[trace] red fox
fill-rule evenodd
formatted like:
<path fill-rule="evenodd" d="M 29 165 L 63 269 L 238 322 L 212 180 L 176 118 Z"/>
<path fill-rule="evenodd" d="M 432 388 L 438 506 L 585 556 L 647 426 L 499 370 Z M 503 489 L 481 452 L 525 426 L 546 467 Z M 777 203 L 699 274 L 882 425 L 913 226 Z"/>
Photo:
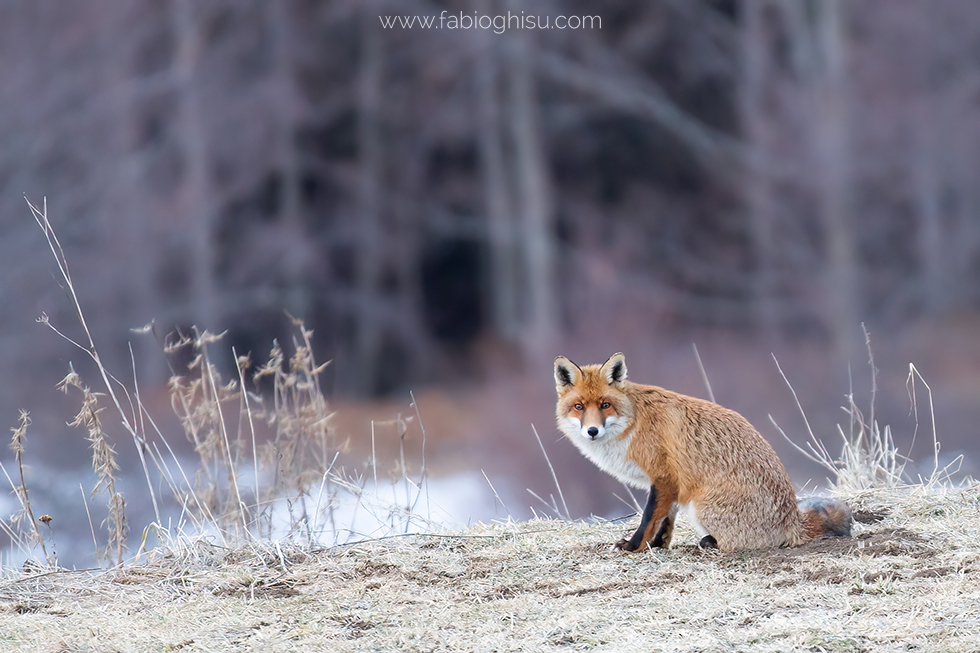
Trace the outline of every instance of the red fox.
<path fill-rule="evenodd" d="M 558 427 L 587 458 L 624 483 L 650 492 L 636 533 L 614 545 L 618 550 L 633 551 L 650 547 L 669 548 L 678 507 L 684 509 L 700 540 L 699 547 L 727 551 L 797 545 L 819 537 L 849 537 L 852 512 L 842 501 L 814 498 L 797 502 L 790 478 L 771 446 L 741 414 L 708 401 L 629 381 L 624 354 L 618 352 L 601 365 L 580 367 L 565 357 L 557 357 L 554 368 L 558 398 L 556 411 Z"/>

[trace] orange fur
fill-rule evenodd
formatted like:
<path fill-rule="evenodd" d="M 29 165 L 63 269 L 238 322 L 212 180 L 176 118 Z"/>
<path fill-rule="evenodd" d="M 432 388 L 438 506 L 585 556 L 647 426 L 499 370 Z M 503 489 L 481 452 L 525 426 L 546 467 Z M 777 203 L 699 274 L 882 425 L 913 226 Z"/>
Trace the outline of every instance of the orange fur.
<path fill-rule="evenodd" d="M 630 551 L 648 546 L 669 547 L 674 519 L 678 507 L 684 507 L 704 546 L 715 546 L 724 551 L 798 545 L 814 537 L 849 534 L 850 511 L 842 502 L 807 499 L 799 508 L 790 478 L 769 443 L 740 414 L 709 401 L 683 395 L 655 386 L 637 384 L 628 380 L 624 355 L 615 353 L 605 364 L 579 367 L 563 356 L 554 361 L 558 399 L 556 411 L 559 429 L 593 462 L 625 483 L 652 489 L 640 527 L 631 539 L 621 541 L 616 547 Z"/>

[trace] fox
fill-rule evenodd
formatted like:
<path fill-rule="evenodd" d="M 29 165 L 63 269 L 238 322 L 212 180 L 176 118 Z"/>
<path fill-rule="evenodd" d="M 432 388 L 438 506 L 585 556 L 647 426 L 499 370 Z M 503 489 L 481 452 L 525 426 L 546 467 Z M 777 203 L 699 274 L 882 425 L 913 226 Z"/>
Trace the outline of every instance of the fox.
<path fill-rule="evenodd" d="M 556 417 L 559 430 L 593 463 L 625 484 L 650 491 L 636 532 L 613 545 L 616 550 L 631 551 L 670 547 L 677 511 L 683 511 L 699 537 L 698 548 L 724 552 L 779 547 L 795 547 L 813 539 L 851 536 L 851 509 L 841 501 L 823 498 L 809 498 L 798 501 L 789 475 L 770 444 L 741 414 L 712 402 L 628 380 L 625 356 L 617 352 L 604 363 L 580 367 L 564 356 L 555 358 L 554 371 L 557 393 Z"/>

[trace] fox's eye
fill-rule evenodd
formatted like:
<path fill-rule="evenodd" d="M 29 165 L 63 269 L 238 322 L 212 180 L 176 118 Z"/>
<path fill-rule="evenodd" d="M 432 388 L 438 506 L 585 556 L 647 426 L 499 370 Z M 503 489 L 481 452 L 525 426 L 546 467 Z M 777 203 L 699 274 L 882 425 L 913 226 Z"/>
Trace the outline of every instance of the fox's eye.
<path fill-rule="evenodd" d="M 575 409 L 580 411 L 584 410 L 584 408 L 583 404 L 579 403 L 577 403 L 573 405 Z"/>
<path fill-rule="evenodd" d="M 610 402 L 603 402 L 601 405 L 601 409 L 604 410 L 610 408 L 611 406 Z"/>

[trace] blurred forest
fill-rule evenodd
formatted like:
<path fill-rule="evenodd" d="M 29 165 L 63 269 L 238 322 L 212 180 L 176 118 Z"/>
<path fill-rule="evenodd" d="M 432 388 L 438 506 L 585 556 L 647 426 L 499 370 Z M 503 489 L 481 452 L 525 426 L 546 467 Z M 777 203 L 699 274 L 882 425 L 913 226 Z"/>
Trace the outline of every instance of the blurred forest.
<path fill-rule="evenodd" d="M 512 378 L 533 378 L 536 390 L 503 392 L 484 418 L 514 409 L 511 421 L 472 428 L 534 445 L 527 425 L 533 419 L 553 449 L 551 360 L 560 353 L 586 364 L 625 350 L 634 378 L 704 395 L 690 352 L 691 341 L 721 342 L 705 360 L 721 402 L 742 410 L 763 430 L 766 412 L 796 410 L 779 380 L 746 381 L 773 367 L 769 351 L 802 357 L 794 379 L 805 383 L 833 370 L 828 413 L 835 417 L 850 363 L 866 366 L 861 322 L 893 344 L 880 359 L 897 365 L 896 413 L 909 411 L 902 385 L 912 351 L 933 352 L 936 381 L 944 360 L 966 372 L 954 377 L 967 406 L 974 404 L 980 348 L 972 346 L 980 304 L 980 8 L 976 0 L 536 0 L 329 0 L 85 0 L 6 0 L 0 4 L 0 130 L 0 219 L 3 225 L 0 348 L 7 388 L 0 413 L 13 426 L 19 406 L 41 412 L 37 392 L 48 392 L 78 353 L 34 322 L 42 310 L 68 329 L 75 320 L 23 198 L 46 202 L 70 263 L 92 331 L 110 364 L 125 372 L 132 340 L 144 385 L 163 384 L 168 372 L 157 343 L 128 331 L 154 320 L 160 332 L 197 327 L 228 332 L 226 343 L 262 356 L 274 337 L 289 342 L 289 312 L 314 329 L 319 359 L 332 359 L 329 388 L 339 398 L 405 397 L 409 389 L 507 386 Z M 442 13 L 599 16 L 601 28 L 571 30 L 383 28 L 380 16 L 438 16 Z M 664 373 L 683 356 L 687 376 Z M 953 325 L 958 341 L 935 325 Z"/>

